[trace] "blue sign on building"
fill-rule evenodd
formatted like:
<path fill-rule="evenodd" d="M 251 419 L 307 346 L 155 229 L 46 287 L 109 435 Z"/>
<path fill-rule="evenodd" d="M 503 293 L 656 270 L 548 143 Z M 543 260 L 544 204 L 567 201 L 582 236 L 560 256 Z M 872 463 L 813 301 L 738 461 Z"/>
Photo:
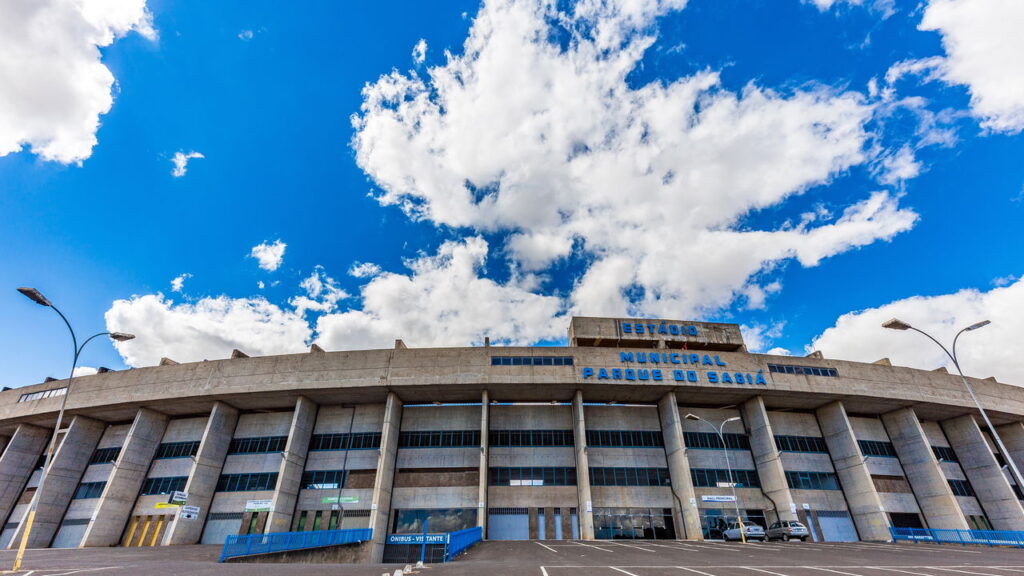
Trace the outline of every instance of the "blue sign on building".
<path fill-rule="evenodd" d="M 393 534 L 388 537 L 387 544 L 408 544 L 412 545 L 433 544 L 443 544 L 447 543 L 448 534 Z"/>

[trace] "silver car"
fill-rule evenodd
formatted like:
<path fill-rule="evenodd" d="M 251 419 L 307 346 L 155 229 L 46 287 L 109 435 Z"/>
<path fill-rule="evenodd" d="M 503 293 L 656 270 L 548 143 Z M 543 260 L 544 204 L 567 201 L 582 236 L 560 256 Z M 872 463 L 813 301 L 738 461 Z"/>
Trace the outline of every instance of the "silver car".
<path fill-rule="evenodd" d="M 755 540 L 763 542 L 766 538 L 764 529 L 761 526 L 754 523 L 743 523 L 743 532 L 747 541 Z M 741 540 L 740 528 L 737 523 L 730 523 L 727 528 L 723 533 L 723 537 L 725 541 L 737 541 Z"/>
<path fill-rule="evenodd" d="M 782 521 L 771 524 L 766 533 L 766 537 L 768 541 L 777 540 L 788 541 L 792 539 L 798 539 L 805 542 L 809 537 L 808 529 L 802 523 L 795 521 Z"/>

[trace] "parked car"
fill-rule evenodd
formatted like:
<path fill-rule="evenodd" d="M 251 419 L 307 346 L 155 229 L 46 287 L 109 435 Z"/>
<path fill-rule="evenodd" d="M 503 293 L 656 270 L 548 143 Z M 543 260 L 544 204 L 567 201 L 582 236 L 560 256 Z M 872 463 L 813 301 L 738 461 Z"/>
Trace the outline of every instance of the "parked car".
<path fill-rule="evenodd" d="M 764 541 L 766 536 L 764 530 L 761 526 L 754 523 L 743 523 L 743 530 L 746 540 L 753 540 Z M 726 541 L 740 541 L 741 537 L 739 524 L 735 523 L 730 523 L 727 529 L 723 532 L 723 536 Z"/>
<path fill-rule="evenodd" d="M 795 521 L 782 521 L 773 523 L 768 529 L 765 534 L 768 541 L 777 540 L 788 541 L 792 539 L 798 539 L 805 542 L 809 539 L 809 532 L 806 526 L 799 522 Z"/>

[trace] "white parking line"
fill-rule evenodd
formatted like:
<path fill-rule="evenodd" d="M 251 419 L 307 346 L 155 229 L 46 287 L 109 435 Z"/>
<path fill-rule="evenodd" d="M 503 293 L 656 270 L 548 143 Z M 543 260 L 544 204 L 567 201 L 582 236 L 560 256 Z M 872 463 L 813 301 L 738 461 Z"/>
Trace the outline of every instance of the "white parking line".
<path fill-rule="evenodd" d="M 616 545 L 628 548 L 639 550 L 650 553 L 654 553 L 656 551 L 633 544 L 628 544 L 616 541 L 607 541 L 601 543 L 606 544 Z M 646 543 L 643 545 L 647 545 Z"/>
<path fill-rule="evenodd" d="M 540 569 L 542 573 L 542 576 L 549 576 L 544 566 L 541 566 Z"/>
<path fill-rule="evenodd" d="M 557 554 L 558 552 L 553 548 L 540 542 L 535 542 L 539 545 Z"/>
<path fill-rule="evenodd" d="M 674 568 L 676 568 L 687 571 L 702 575 L 703 576 L 713 576 L 712 574 L 694 569 L 680 566 L 678 566 Z"/>
<path fill-rule="evenodd" d="M 869 566 L 868 568 L 890 571 L 896 572 L 918 576 L 935 576 L 931 574 L 927 574 L 919 572 L 913 572 L 894 568 L 877 566 Z"/>
<path fill-rule="evenodd" d="M 993 566 L 989 567 L 985 567 L 1000 570 L 1004 570 L 1012 572 L 1024 572 L 1024 570 L 1018 569 L 1019 568 L 1005 567 L 1000 567 Z"/>
<path fill-rule="evenodd" d="M 629 576 L 638 576 L 635 574 L 622 569 L 612 566 L 608 566 L 608 568 L 610 568 L 619 572 L 621 572 Z"/>
<path fill-rule="evenodd" d="M 804 566 L 801 568 L 819 570 L 847 576 L 861 576 L 861 575 L 849 572 L 840 571 L 828 568 L 812 566 Z"/>
<path fill-rule="evenodd" d="M 613 552 L 610 550 L 589 544 L 585 544 L 581 542 L 575 542 L 575 544 L 581 546 L 590 548 L 594 548 L 600 550 L 608 552 Z"/>
<path fill-rule="evenodd" d="M 774 576 L 787 576 L 787 575 L 758 568 L 751 567 L 745 566 L 741 568 L 749 570 L 770 574 Z"/>

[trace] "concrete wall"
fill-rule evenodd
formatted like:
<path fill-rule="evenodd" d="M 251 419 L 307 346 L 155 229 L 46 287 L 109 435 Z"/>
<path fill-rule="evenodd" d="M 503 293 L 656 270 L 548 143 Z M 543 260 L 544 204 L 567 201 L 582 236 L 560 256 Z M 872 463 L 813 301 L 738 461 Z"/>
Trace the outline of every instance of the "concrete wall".
<path fill-rule="evenodd" d="M 46 447 L 51 435 L 51 431 L 44 428 L 23 424 L 18 426 L 0 458 L 0 520 L 7 522 L 34 469 L 36 463 Z"/>
<path fill-rule="evenodd" d="M 388 393 L 381 430 L 382 436 L 374 487 L 372 497 L 369 527 L 373 530 L 373 543 L 370 549 L 369 562 L 380 563 L 383 557 L 384 546 L 389 528 L 392 494 L 399 433 L 403 414 L 402 401 L 393 393 Z"/>
<path fill-rule="evenodd" d="M 290 531 L 297 500 L 306 463 L 306 459 L 311 437 L 315 424 L 318 406 L 307 398 L 301 396 L 297 401 L 288 433 L 288 440 L 284 451 L 281 455 L 278 473 L 278 479 L 266 527 L 268 533 Z"/>
<path fill-rule="evenodd" d="M 774 433 L 762 398 L 758 396 L 742 404 L 741 411 L 751 447 L 751 453 L 762 484 L 762 488 L 766 496 L 772 502 L 777 521 L 797 521 L 796 506 L 789 488 L 785 473 L 774 438 Z"/>
<path fill-rule="evenodd" d="M 990 450 L 990 445 L 972 415 L 966 415 L 961 417 L 943 421 L 942 427 L 959 460 L 961 465 L 992 525 L 997 530 L 1024 530 L 1024 510 Z"/>

